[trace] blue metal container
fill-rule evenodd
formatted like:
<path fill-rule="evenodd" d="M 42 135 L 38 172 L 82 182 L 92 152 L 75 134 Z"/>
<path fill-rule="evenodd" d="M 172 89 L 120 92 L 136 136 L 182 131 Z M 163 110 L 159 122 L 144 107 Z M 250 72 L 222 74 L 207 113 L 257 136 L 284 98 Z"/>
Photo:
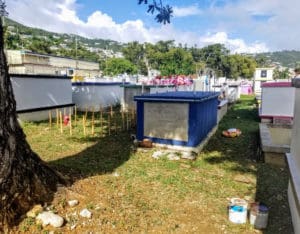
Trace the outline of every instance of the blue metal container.
<path fill-rule="evenodd" d="M 151 139 L 154 143 L 179 146 L 193 147 L 197 147 L 207 135 L 217 124 L 217 117 L 218 99 L 219 93 L 213 92 L 193 92 L 180 91 L 176 92 L 172 92 L 152 94 L 147 94 L 133 97 L 137 104 L 137 139 L 141 141 L 146 138 Z"/>

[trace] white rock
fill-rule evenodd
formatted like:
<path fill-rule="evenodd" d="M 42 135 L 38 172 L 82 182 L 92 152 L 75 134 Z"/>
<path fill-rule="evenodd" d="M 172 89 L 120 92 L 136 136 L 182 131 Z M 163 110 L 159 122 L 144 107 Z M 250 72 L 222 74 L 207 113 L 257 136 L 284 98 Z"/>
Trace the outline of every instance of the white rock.
<path fill-rule="evenodd" d="M 84 209 L 80 212 L 80 216 L 87 218 L 91 218 L 92 214 L 88 209 Z"/>
<path fill-rule="evenodd" d="M 57 228 L 62 226 L 64 222 L 64 219 L 60 216 L 51 212 L 47 211 L 46 211 L 39 214 L 36 219 L 40 221 L 41 221 L 43 226 L 46 226 L 50 224 L 52 226 Z"/>
<path fill-rule="evenodd" d="M 194 160 L 195 160 L 197 155 L 195 154 L 197 153 L 191 152 L 183 152 L 181 156 L 181 158 L 185 159 Z"/>
<path fill-rule="evenodd" d="M 77 200 L 70 200 L 69 202 L 68 200 L 68 205 L 71 207 L 73 207 L 79 204 L 79 201 Z"/>
<path fill-rule="evenodd" d="M 113 175 L 115 177 L 119 177 L 120 176 L 118 172 L 114 172 Z"/>
<path fill-rule="evenodd" d="M 169 153 L 167 156 L 168 159 L 173 161 L 178 160 L 180 160 L 180 157 L 174 153 Z"/>
<path fill-rule="evenodd" d="M 163 156 L 163 152 L 161 151 L 157 151 L 153 153 L 152 156 L 153 158 L 157 159 Z"/>

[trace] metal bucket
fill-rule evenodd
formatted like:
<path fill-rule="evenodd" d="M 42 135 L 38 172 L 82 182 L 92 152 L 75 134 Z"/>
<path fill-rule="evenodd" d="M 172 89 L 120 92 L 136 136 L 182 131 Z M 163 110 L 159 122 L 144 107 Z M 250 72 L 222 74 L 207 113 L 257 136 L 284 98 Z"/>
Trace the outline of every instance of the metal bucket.
<path fill-rule="evenodd" d="M 254 225 L 254 228 L 259 229 L 263 229 L 267 227 L 268 219 L 268 214 L 269 210 L 267 206 L 265 204 L 261 203 L 253 203 L 251 204 L 250 213 L 250 224 Z"/>

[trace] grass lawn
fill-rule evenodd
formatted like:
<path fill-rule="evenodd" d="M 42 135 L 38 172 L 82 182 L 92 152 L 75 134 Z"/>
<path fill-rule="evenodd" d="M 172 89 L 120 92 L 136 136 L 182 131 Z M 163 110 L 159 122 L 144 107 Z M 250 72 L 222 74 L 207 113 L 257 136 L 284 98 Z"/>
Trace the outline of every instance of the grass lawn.
<path fill-rule="evenodd" d="M 287 198 L 288 172 L 286 168 L 279 168 L 264 164 L 257 158 L 258 146 L 258 124 L 257 111 L 253 97 L 244 96 L 229 111 L 219 125 L 219 129 L 195 161 L 182 160 L 178 161 L 170 161 L 166 158 L 156 159 L 150 157 L 156 149 L 134 151 L 129 131 L 117 131 L 111 128 L 111 135 L 106 128 L 100 133 L 100 122 L 95 122 L 95 134 L 91 136 L 91 126 L 86 127 L 88 136 L 84 137 L 79 121 L 70 137 L 68 127 L 64 127 L 64 132 L 62 135 L 54 124 L 50 129 L 48 122 L 34 123 L 24 123 L 23 126 L 33 150 L 52 166 L 71 179 L 72 183 L 69 187 L 60 189 L 57 193 L 53 195 L 53 200 L 49 207 L 65 218 L 66 222 L 62 228 L 55 229 L 55 233 L 211 233 L 293 233 Z M 228 221 L 228 199 L 234 197 L 246 198 L 250 201 L 262 201 L 270 208 L 268 228 L 262 231 L 256 230 L 249 224 L 234 224 Z M 42 227 L 27 217 L 20 223 L 15 232 L 28 233 L 50 233 L 51 227 Z M 242 130 L 242 135 L 236 138 L 225 138 L 221 136 L 222 130 L 234 127 Z M 91 219 L 81 218 L 78 213 L 84 208 L 88 208 L 93 214 Z M 74 207 L 67 207 L 66 202 L 74 199 L 79 199 L 79 205 Z"/>

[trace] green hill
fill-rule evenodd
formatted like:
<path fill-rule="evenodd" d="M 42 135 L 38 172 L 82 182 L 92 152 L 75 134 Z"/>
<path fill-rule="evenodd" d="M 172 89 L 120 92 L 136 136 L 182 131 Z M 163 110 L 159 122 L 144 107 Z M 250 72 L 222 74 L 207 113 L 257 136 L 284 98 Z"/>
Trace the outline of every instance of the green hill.
<path fill-rule="evenodd" d="M 8 18 L 5 18 L 5 29 L 6 27 L 5 39 L 6 49 L 19 49 L 30 50 L 37 53 L 50 54 L 60 56 L 65 56 L 75 58 L 77 55 L 77 58 L 93 61 L 98 61 L 102 58 L 108 56 L 113 56 L 115 52 L 120 52 L 125 44 L 112 40 L 98 39 L 91 39 L 72 34 L 50 32 L 42 29 L 25 26 Z M 110 55 L 106 52 L 110 50 Z"/>
<path fill-rule="evenodd" d="M 300 64 L 300 51 L 290 50 L 292 51 L 288 51 L 284 50 L 286 51 L 274 52 L 264 53 L 260 54 L 263 55 L 269 59 L 272 63 L 280 63 L 282 66 L 287 67 L 294 68 L 298 65 L 296 64 Z"/>
<path fill-rule="evenodd" d="M 51 32 L 41 29 L 25 26 L 8 18 L 5 18 L 6 29 L 5 41 L 7 49 L 27 49 L 39 53 L 54 54 L 52 55 L 65 56 L 75 58 L 77 55 L 77 58 L 94 61 L 98 61 L 107 57 L 113 57 L 115 53 L 120 52 L 125 45 L 117 41 L 100 39 L 91 39 L 72 34 L 58 33 Z M 287 67 L 294 68 L 296 64 L 300 64 L 300 51 L 290 50 L 292 51 L 281 51 L 264 53 L 260 53 L 252 56 L 259 58 L 263 57 L 267 64 L 278 64 Z M 107 51 L 111 51 L 111 54 L 108 54 Z"/>

